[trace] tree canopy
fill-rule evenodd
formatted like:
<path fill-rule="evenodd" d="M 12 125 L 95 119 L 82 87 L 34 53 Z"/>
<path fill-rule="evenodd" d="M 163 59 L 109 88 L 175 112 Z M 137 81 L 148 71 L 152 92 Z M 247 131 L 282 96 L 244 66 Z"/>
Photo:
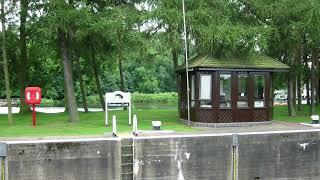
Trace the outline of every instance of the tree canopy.
<path fill-rule="evenodd" d="M 78 121 L 75 110 L 79 104 L 86 106 L 86 97 L 92 95 L 99 95 L 102 108 L 104 107 L 103 92 L 119 90 L 144 93 L 167 92 L 177 91 L 175 69 L 183 63 L 184 56 L 183 49 L 183 33 L 182 0 L 44 0 L 40 1 L 30 0 L 3 0 L 6 8 L 5 25 L 6 41 L 5 40 L 12 96 L 21 98 L 21 108 L 25 107 L 23 89 L 27 86 L 42 86 L 44 97 L 50 99 L 64 99 L 71 117 L 70 121 Z M 288 76 L 286 74 L 276 75 L 274 88 L 285 88 L 287 77 L 290 85 L 291 112 L 295 110 L 296 100 L 298 98 L 298 110 L 301 103 L 300 91 L 304 87 L 312 91 L 308 100 L 312 104 L 319 102 L 320 38 L 320 2 L 316 0 L 218 0 L 214 1 L 206 0 L 185 0 L 186 6 L 187 34 L 189 56 L 204 52 L 209 53 L 216 57 L 220 57 L 246 55 L 255 52 L 266 54 L 283 62 L 293 67 Z M 0 86 L 1 98 L 5 97 L 6 93 L 4 86 Z"/>

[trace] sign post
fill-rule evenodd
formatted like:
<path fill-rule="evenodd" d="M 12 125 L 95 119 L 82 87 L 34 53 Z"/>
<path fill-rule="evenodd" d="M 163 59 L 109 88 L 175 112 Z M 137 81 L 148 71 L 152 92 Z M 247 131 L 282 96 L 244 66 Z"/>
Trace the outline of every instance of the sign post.
<path fill-rule="evenodd" d="M 117 91 L 113 92 L 107 93 L 105 95 L 106 108 L 105 126 L 108 126 L 108 111 L 109 107 L 128 107 L 129 115 L 128 119 L 129 123 L 129 126 L 131 126 L 131 95 L 130 93 L 126 93 L 121 91 Z"/>
<path fill-rule="evenodd" d="M 35 128 L 36 124 L 36 116 L 35 105 L 36 105 L 40 104 L 42 99 L 41 98 L 41 88 L 39 87 L 27 87 L 25 90 L 25 101 L 28 105 L 32 105 L 32 111 L 33 109 L 32 115 L 32 119 L 33 125 Z"/>

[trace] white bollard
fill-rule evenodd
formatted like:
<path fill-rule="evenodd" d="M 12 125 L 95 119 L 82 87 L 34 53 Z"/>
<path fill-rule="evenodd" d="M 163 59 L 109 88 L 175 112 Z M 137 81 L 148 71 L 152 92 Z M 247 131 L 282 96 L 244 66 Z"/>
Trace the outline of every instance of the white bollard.
<path fill-rule="evenodd" d="M 153 130 L 160 130 L 161 126 L 161 121 L 152 121 Z"/>
<path fill-rule="evenodd" d="M 129 110 L 129 117 L 128 122 L 129 120 L 129 126 L 131 126 L 131 105 L 130 103 L 128 108 L 129 108 L 128 112 Z"/>
<path fill-rule="evenodd" d="M 137 135 L 138 131 L 138 124 L 137 117 L 135 114 L 133 117 L 133 135 L 137 136 L 138 134 Z"/>
<path fill-rule="evenodd" d="M 116 122 L 116 117 L 117 116 L 113 115 L 112 122 L 113 132 L 112 136 L 117 137 L 117 130 L 116 125 L 117 127 Z"/>
<path fill-rule="evenodd" d="M 312 123 L 310 124 L 319 124 L 319 115 L 312 115 L 311 118 L 312 119 Z"/>

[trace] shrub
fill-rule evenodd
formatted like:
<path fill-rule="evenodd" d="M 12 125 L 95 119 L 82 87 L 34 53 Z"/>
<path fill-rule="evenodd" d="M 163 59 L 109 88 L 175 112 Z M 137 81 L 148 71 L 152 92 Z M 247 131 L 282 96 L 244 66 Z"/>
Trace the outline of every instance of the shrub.
<path fill-rule="evenodd" d="M 135 103 L 158 103 L 177 102 L 178 98 L 178 96 L 176 92 L 168 92 L 164 93 L 150 94 L 137 93 L 133 93 L 132 96 L 132 102 Z"/>
<path fill-rule="evenodd" d="M 133 105 L 135 103 L 142 103 L 146 104 L 151 103 L 176 103 L 178 100 L 178 94 L 175 92 L 167 92 L 165 93 L 148 94 L 140 93 L 132 93 L 131 95 Z M 43 98 L 42 101 L 41 106 L 44 107 L 50 107 L 57 106 L 64 107 L 64 100 L 56 100 Z M 87 96 L 87 101 L 88 107 L 101 107 L 100 100 L 98 95 L 90 95 L 92 96 Z M 78 102 L 78 106 L 82 108 L 82 102 Z M 80 97 L 80 101 L 82 100 Z"/>

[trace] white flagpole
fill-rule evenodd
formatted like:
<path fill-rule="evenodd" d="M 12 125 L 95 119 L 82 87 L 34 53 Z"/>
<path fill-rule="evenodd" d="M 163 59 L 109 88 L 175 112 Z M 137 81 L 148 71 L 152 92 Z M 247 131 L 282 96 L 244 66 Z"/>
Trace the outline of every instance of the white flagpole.
<path fill-rule="evenodd" d="M 184 40 L 185 56 L 185 67 L 186 73 L 187 95 L 187 118 L 189 127 L 191 125 L 190 120 L 190 98 L 189 100 L 190 93 L 189 82 L 188 65 L 188 54 L 187 43 L 187 39 L 186 22 L 185 6 L 185 2 L 186 1 L 182 0 L 183 11 L 183 15 L 184 31 Z"/>

